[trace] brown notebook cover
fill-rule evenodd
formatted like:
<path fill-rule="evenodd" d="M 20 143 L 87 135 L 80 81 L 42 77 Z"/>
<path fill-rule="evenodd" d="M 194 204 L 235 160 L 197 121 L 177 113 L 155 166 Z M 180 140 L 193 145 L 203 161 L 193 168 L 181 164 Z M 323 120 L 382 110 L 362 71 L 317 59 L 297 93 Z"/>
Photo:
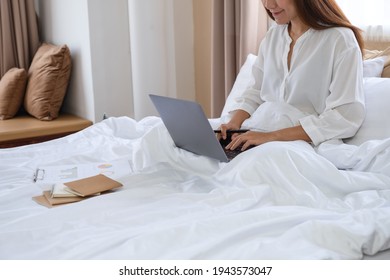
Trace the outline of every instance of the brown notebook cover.
<path fill-rule="evenodd" d="M 54 206 L 55 205 L 64 204 L 81 201 L 82 200 L 86 198 L 84 198 L 79 196 L 77 197 L 64 197 L 52 198 L 51 193 L 50 191 L 44 191 L 43 194 L 50 204 Z"/>
<path fill-rule="evenodd" d="M 70 182 L 63 183 L 68 187 L 70 191 L 80 196 L 90 196 L 117 188 L 122 187 L 122 184 L 104 175 L 100 174 L 98 175 Z"/>
<path fill-rule="evenodd" d="M 42 196 L 33 197 L 33 200 L 39 204 L 40 204 L 48 208 L 51 208 L 58 205 L 66 204 L 80 201 L 84 199 L 86 198 L 84 198 L 79 196 L 77 197 L 70 197 L 52 198 L 51 196 L 51 192 L 49 191 L 44 191 Z"/>

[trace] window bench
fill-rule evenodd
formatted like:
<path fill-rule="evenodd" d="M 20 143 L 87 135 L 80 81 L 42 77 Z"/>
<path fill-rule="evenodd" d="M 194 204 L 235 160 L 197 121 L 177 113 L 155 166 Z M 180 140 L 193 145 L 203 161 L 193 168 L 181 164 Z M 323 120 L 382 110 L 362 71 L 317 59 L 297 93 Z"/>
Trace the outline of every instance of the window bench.
<path fill-rule="evenodd" d="M 93 124 L 91 121 L 69 114 L 62 113 L 57 119 L 50 121 L 41 121 L 33 117 L 27 115 L 17 116 L 11 119 L 5 120 L 0 120 L 0 148 L 8 148 L 31 144 L 38 143 L 62 137 L 79 131 Z"/>

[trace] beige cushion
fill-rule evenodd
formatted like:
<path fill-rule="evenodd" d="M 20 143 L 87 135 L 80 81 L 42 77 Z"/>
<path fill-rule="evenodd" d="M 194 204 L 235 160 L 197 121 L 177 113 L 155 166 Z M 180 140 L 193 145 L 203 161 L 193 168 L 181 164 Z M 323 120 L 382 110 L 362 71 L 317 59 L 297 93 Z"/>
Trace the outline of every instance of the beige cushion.
<path fill-rule="evenodd" d="M 71 57 L 69 49 L 66 45 L 58 46 L 50 44 L 44 43 L 38 50 L 34 56 L 33 60 L 28 72 L 28 80 L 25 98 L 24 101 L 24 107 L 29 114 L 41 120 L 51 120 L 57 118 L 65 96 L 71 72 Z"/>
<path fill-rule="evenodd" d="M 369 49 L 364 50 L 364 59 L 371 59 L 383 56 L 387 57 L 386 58 L 383 71 L 382 73 L 382 77 L 385 77 L 390 78 L 390 47 L 386 48 L 388 49 L 382 50 L 367 50 Z"/>
<path fill-rule="evenodd" d="M 12 68 L 4 75 L 0 82 L 0 119 L 2 120 L 9 119 L 15 116 L 19 110 L 23 101 L 23 97 L 24 97 L 27 79 L 27 74 L 24 69 Z"/>

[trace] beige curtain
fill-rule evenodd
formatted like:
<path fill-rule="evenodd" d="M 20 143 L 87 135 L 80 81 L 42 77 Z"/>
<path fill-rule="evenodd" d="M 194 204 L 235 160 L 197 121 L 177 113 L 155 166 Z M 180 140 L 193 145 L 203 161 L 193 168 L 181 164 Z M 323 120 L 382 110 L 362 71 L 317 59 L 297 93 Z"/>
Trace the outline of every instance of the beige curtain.
<path fill-rule="evenodd" d="M 39 45 L 39 40 L 37 18 L 33 0 L 0 0 L 0 78 L 10 69 L 14 67 L 23 68 L 27 70 Z"/>
<path fill-rule="evenodd" d="M 218 117 L 222 110 L 226 99 L 233 85 L 240 68 L 245 61 L 249 53 L 257 54 L 259 45 L 267 30 L 268 17 L 265 11 L 261 0 L 213 0 L 212 13 L 212 61 L 211 96 L 212 104 L 211 111 L 212 117 Z"/>

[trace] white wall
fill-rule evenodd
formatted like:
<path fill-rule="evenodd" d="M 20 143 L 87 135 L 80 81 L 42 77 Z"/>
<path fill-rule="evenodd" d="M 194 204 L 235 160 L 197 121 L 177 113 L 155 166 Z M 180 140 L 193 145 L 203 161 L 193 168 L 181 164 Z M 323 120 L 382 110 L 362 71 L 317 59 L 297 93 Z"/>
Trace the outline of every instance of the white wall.
<path fill-rule="evenodd" d="M 44 41 L 56 44 L 66 44 L 70 47 L 73 64 L 71 80 L 64 105 L 64 111 L 70 112 L 94 121 L 100 121 L 104 112 L 109 116 L 117 116 L 126 115 L 137 119 L 156 113 L 147 96 L 151 92 L 191 99 L 195 99 L 192 4 L 192 0 L 136 0 L 139 10 L 136 11 L 128 7 L 131 0 L 36 0 L 41 30 L 41 36 Z M 142 26 L 131 24 L 136 19 Z M 133 77 L 137 78 L 138 83 L 133 81 Z M 156 12 L 159 17 L 154 17 Z"/>
<path fill-rule="evenodd" d="M 88 4 L 87 0 L 38 0 L 38 9 L 40 29 L 42 40 L 48 42 L 55 44 L 67 44 L 71 51 L 73 65 L 71 79 L 65 102 L 65 111 L 68 111 L 91 120 L 95 120 L 93 85 L 91 69 L 91 55 L 89 35 L 88 8 Z"/>
<path fill-rule="evenodd" d="M 100 121 L 104 113 L 113 116 L 124 115 L 133 116 L 133 111 L 131 91 L 129 36 L 127 0 L 106 1 L 102 0 L 38 0 L 38 10 L 42 40 L 56 44 L 67 44 L 71 51 L 73 64 L 71 80 L 64 105 L 64 110 L 95 121 Z"/>

